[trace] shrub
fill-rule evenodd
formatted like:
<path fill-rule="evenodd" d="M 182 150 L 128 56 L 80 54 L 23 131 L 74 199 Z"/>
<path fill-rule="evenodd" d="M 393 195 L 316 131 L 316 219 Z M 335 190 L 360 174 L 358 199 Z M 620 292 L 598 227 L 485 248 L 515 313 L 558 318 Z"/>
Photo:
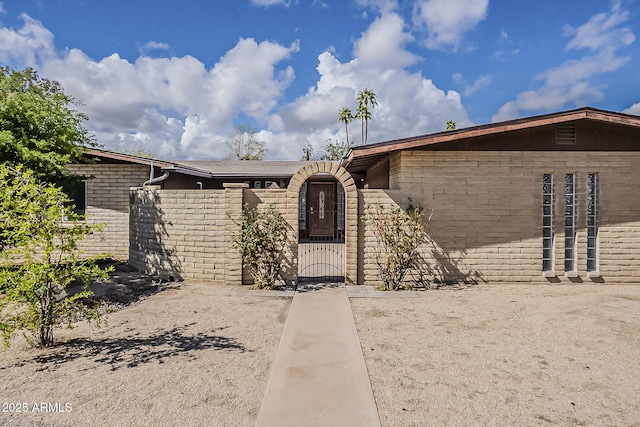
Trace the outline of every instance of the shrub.
<path fill-rule="evenodd" d="M 367 225 L 371 227 L 376 237 L 378 245 L 375 245 L 375 258 L 382 283 L 382 290 L 397 290 L 403 287 L 403 282 L 407 272 L 413 267 L 420 258 L 419 253 L 420 246 L 429 241 L 428 221 L 425 217 L 424 209 L 410 205 L 406 211 L 397 206 L 390 207 L 377 204 L 367 208 L 367 213 L 362 217 Z"/>
<path fill-rule="evenodd" d="M 277 279 L 281 277 L 283 253 L 287 245 L 287 234 L 290 227 L 282 215 L 271 205 L 265 210 L 259 210 L 245 205 L 240 218 L 236 223 L 240 226 L 240 231 L 232 236 L 232 247 L 239 249 L 242 259 L 243 266 L 249 268 L 254 282 L 254 286 L 258 288 L 270 288 L 274 287 Z"/>
<path fill-rule="evenodd" d="M 45 185 L 38 182 L 32 172 L 10 168 L 0 163 L 0 241 L 9 242 L 0 252 L 0 336 L 6 349 L 17 330 L 22 330 L 29 343 L 48 347 L 54 343 L 53 330 L 65 324 L 71 329 L 73 321 L 83 318 L 91 321 L 100 322 L 100 310 L 84 304 L 83 300 L 93 294 L 88 287 L 90 279 L 99 277 L 106 278 L 107 272 L 100 269 L 94 259 L 81 260 L 78 242 L 88 234 L 99 230 L 99 226 L 84 224 L 73 210 L 68 198 L 61 189 L 50 184 Z M 69 286 L 77 283 L 83 284 L 82 291 L 71 295 L 67 293 Z"/>

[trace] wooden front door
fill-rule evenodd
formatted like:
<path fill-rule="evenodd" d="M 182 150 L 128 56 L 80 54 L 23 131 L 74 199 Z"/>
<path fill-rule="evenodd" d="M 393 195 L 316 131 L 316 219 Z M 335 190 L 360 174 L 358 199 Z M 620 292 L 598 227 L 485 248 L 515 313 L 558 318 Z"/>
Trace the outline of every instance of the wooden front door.
<path fill-rule="evenodd" d="M 307 204 L 308 208 L 309 228 L 309 236 L 334 236 L 335 216 L 334 183 L 322 183 L 312 182 L 309 183 Z"/>

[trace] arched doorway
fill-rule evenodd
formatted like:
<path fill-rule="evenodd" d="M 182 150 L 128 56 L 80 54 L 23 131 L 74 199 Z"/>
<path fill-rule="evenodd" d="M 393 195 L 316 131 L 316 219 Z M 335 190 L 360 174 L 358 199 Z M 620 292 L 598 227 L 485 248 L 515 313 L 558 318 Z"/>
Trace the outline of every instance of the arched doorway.
<path fill-rule="evenodd" d="M 296 206 L 297 220 L 290 218 L 291 225 L 295 228 L 298 269 L 298 279 L 307 280 L 340 279 L 349 284 L 357 284 L 357 221 L 358 199 L 356 185 L 350 174 L 335 162 L 313 162 L 300 169 L 292 178 L 287 190 L 288 206 Z"/>
<path fill-rule="evenodd" d="M 345 197 L 343 185 L 329 174 L 316 174 L 307 179 L 300 188 L 299 197 L 298 222 L 298 282 L 343 282 L 345 278 Z"/>

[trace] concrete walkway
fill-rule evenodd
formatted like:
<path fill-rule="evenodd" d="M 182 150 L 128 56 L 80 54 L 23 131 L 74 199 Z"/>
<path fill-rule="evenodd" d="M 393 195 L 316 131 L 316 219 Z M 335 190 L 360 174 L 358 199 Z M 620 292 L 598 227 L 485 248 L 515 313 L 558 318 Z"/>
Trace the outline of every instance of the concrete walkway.
<path fill-rule="evenodd" d="M 264 398 L 261 405 L 256 425 L 261 427 L 270 426 L 379 426 L 380 422 L 346 289 L 343 285 L 338 287 L 300 290 L 294 296 Z"/>

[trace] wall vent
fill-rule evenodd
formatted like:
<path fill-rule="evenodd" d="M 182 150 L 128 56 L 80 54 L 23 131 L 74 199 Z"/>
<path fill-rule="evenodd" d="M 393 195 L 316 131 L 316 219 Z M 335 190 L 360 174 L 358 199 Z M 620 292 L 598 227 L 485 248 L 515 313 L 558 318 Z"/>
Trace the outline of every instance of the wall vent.
<path fill-rule="evenodd" d="M 562 123 L 556 125 L 556 145 L 576 145 L 576 127 L 575 123 Z"/>

